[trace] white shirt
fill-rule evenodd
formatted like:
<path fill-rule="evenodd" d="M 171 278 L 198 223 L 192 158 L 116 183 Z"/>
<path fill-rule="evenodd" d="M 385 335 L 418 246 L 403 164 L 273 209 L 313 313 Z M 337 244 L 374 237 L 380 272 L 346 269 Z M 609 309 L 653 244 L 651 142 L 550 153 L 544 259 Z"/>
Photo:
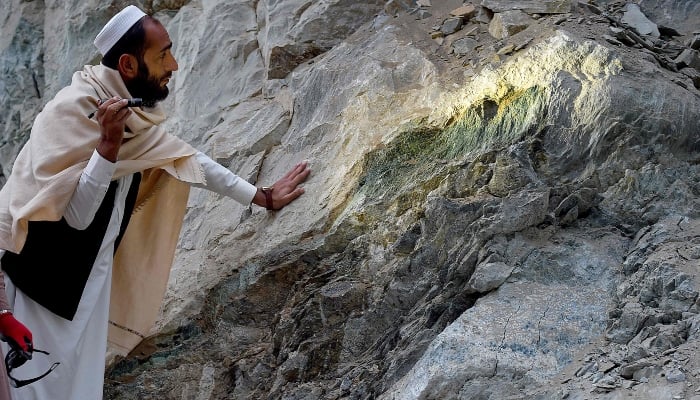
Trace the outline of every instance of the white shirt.
<path fill-rule="evenodd" d="M 117 165 L 105 159 L 95 150 L 81 177 L 78 185 L 64 215 L 69 225 L 77 229 L 85 229 L 92 221 L 107 191 Z M 192 186 L 203 188 L 227 196 L 244 205 L 250 204 L 257 191 L 256 187 L 236 175 L 201 152 L 197 152 L 195 156 L 203 167 L 206 180 L 206 184 L 193 184 Z"/>

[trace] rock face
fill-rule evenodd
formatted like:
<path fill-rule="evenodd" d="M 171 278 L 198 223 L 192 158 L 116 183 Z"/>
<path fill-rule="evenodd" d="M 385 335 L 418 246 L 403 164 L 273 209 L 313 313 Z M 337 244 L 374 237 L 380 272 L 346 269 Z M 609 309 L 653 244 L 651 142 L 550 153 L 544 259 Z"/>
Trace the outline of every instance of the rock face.
<path fill-rule="evenodd" d="M 691 398 L 700 394 L 700 200 L 699 72 L 688 55 L 697 50 L 698 3 L 687 1 L 641 2 L 638 12 L 659 29 L 647 35 L 623 16 L 633 7 L 622 1 L 418 1 L 150 1 L 142 5 L 167 25 L 180 67 L 172 80 L 167 127 L 253 183 L 269 185 L 298 161 L 310 159 L 313 172 L 300 199 L 279 213 L 247 208 L 208 192 L 194 189 L 160 320 L 150 336 L 129 357 L 110 359 L 105 384 L 105 398 L 214 399 L 486 399 Z M 13 0 L 0 12 L 3 116 L 0 162 L 6 176 L 40 106 L 69 81 L 71 70 L 98 60 L 91 39 L 121 3 L 46 2 Z M 493 35 L 491 25 L 515 12 L 528 22 L 520 29 Z"/>

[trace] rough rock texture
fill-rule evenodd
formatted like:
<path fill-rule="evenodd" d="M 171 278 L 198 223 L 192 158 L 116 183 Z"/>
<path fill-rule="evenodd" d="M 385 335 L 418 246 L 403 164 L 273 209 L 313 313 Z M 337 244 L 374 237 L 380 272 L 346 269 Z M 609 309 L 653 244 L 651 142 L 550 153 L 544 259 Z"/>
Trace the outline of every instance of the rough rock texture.
<path fill-rule="evenodd" d="M 105 398 L 212 399 L 697 399 L 700 395 L 700 156 L 700 94 L 695 65 L 678 58 L 697 43 L 698 3 L 690 0 L 634 2 L 646 19 L 658 26 L 659 36 L 645 35 L 624 19 L 627 1 L 369 1 L 201 1 L 155 1 L 141 4 L 167 24 L 180 66 L 166 104 L 173 114 L 165 126 L 255 184 L 270 184 L 299 160 L 310 159 L 313 172 L 302 198 L 278 213 L 245 207 L 211 193 L 194 189 L 161 317 L 151 336 L 126 358 L 110 358 L 105 384 Z M 52 2 L 11 0 L 0 13 L 3 116 L 0 162 L 6 175 L 36 113 L 80 65 L 99 60 L 90 42 L 101 26 L 124 1 Z M 505 36 L 489 34 L 490 22 L 514 11 L 527 15 L 528 25 Z M 456 17 L 452 12 L 466 6 L 476 10 Z"/>

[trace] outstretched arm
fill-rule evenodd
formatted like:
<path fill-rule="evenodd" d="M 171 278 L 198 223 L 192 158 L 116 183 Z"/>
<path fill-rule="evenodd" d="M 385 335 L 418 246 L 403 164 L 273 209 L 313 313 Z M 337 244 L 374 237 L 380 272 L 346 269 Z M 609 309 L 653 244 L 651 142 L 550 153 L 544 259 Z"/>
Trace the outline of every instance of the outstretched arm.
<path fill-rule="evenodd" d="M 245 205 L 252 203 L 266 208 L 266 196 L 261 189 L 254 186 L 236 175 L 225 167 L 212 160 L 202 152 L 198 152 L 195 156 L 203 167 L 206 177 L 206 184 L 193 184 L 193 186 L 213 191 L 231 198 Z M 273 209 L 277 210 L 282 208 L 301 195 L 305 191 L 298 185 L 306 180 L 310 172 L 307 161 L 298 164 L 283 177 L 272 186 L 271 197 Z"/>

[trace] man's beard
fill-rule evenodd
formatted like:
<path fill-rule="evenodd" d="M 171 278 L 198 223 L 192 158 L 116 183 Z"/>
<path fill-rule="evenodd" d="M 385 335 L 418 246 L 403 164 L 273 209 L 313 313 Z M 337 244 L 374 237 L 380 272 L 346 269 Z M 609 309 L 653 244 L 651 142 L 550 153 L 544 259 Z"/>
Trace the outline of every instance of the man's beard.
<path fill-rule="evenodd" d="M 130 94 L 135 98 L 142 98 L 144 107 L 153 107 L 157 102 L 166 99 L 169 93 L 169 90 L 167 86 L 161 86 L 161 81 L 164 77 L 159 78 L 151 76 L 148 68 L 144 62 L 139 62 L 139 67 L 137 76 L 133 79 L 125 84 Z"/>

